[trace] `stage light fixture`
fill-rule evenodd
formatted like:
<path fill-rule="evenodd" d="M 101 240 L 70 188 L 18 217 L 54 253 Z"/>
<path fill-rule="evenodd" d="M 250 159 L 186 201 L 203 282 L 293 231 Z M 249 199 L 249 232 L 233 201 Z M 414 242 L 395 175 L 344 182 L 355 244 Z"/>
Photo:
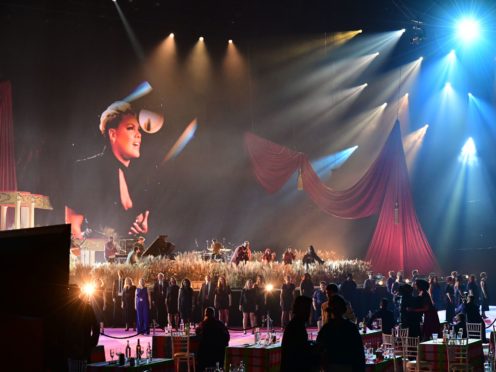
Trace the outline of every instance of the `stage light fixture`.
<path fill-rule="evenodd" d="M 480 35 L 480 25 L 478 21 L 472 17 L 465 17 L 458 21 L 456 25 L 456 34 L 459 39 L 464 43 L 469 43 L 474 41 L 478 39 Z"/>
<path fill-rule="evenodd" d="M 473 98 L 473 96 L 471 92 L 468 92 L 468 96 L 469 98 Z"/>
<path fill-rule="evenodd" d="M 473 165 L 477 160 L 477 152 L 474 140 L 470 137 L 469 137 L 463 146 L 461 150 L 460 156 L 459 159 L 463 164 Z"/>
<path fill-rule="evenodd" d="M 82 288 L 82 292 L 87 296 L 90 297 L 94 294 L 95 290 L 95 288 L 94 284 L 90 283 L 85 283 Z"/>
<path fill-rule="evenodd" d="M 234 43 L 233 42 L 232 39 L 229 39 L 228 42 L 230 44 Z"/>
<path fill-rule="evenodd" d="M 174 36 L 174 33 L 170 33 L 169 36 L 170 38 L 174 38 L 175 34 Z"/>
<path fill-rule="evenodd" d="M 452 86 L 450 82 L 446 82 L 445 87 L 444 85 L 444 89 L 447 91 L 451 91 L 452 90 Z"/>
<path fill-rule="evenodd" d="M 450 51 L 448 55 L 448 57 L 451 62 L 455 60 L 456 56 L 456 53 L 454 49 Z"/>
<path fill-rule="evenodd" d="M 266 292 L 272 292 L 274 288 L 273 284 L 269 283 L 270 284 L 266 284 L 265 289 Z"/>
<path fill-rule="evenodd" d="M 202 35 L 200 38 L 199 36 L 199 41 L 202 42 L 204 41 L 204 37 Z"/>
<path fill-rule="evenodd" d="M 409 29 L 410 37 L 410 43 L 413 45 L 418 45 L 422 43 L 425 39 L 425 31 L 424 24 L 422 21 L 418 20 L 412 20 L 411 23 L 411 29 Z"/>

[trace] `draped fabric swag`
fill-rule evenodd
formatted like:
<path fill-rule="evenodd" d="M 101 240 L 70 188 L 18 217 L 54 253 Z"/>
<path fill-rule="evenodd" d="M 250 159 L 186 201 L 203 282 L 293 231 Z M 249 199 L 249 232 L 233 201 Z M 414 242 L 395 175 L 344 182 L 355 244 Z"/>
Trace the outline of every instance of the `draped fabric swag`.
<path fill-rule="evenodd" d="M 408 174 L 402 142 L 399 122 L 396 122 L 380 154 L 363 176 L 350 188 L 343 190 L 334 190 L 322 183 L 305 154 L 296 152 L 248 132 L 245 136 L 245 146 L 249 155 L 255 176 L 264 189 L 270 193 L 276 193 L 297 170 L 300 175 L 304 190 L 313 202 L 326 213 L 340 218 L 355 219 L 367 217 L 378 213 L 379 217 L 373 236 L 368 248 L 366 259 L 371 261 L 374 269 L 385 274 L 389 270 L 403 270 L 408 273 L 413 269 L 420 269 L 423 273 L 438 270 L 438 264 L 415 213 L 409 182 Z"/>

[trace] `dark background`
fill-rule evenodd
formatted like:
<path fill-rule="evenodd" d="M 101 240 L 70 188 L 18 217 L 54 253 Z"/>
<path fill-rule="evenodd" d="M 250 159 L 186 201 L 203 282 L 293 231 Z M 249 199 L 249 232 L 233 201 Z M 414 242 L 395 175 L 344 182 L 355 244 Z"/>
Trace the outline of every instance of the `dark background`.
<path fill-rule="evenodd" d="M 354 116 L 398 96 L 396 69 L 424 55 L 424 63 L 410 98 L 410 118 L 404 133 L 431 124 L 410 176 L 417 214 L 430 242 L 446 271 L 459 264 L 460 249 L 476 252 L 482 263 L 496 245 L 494 126 L 494 46 L 490 44 L 469 55 L 459 55 L 464 64 L 454 83 L 463 95 L 470 90 L 490 107 L 475 121 L 463 104 L 444 117 L 432 101 L 436 87 L 434 65 L 451 50 L 452 19 L 469 2 L 453 1 L 202 1 L 118 1 L 141 47 L 134 49 L 111 0 L 83 1 L 0 1 L 0 79 L 11 80 L 13 88 L 15 144 L 19 190 L 49 195 L 55 210 L 37 214 L 37 225 L 63 223 L 63 207 L 68 190 L 76 180 L 69 177 L 73 161 L 101 151 L 103 142 L 98 131 L 99 114 L 112 102 L 129 94 L 144 79 L 153 85 L 155 91 L 134 105 L 165 112 L 166 125 L 157 135 L 144 135 L 140 165 L 152 196 L 150 236 L 167 233 L 181 251 L 204 247 L 206 239 L 219 238 L 235 245 L 248 238 L 256 250 L 269 246 L 281 251 L 289 244 L 301 249 L 312 243 L 319 249 L 332 249 L 346 257 L 363 257 L 375 225 L 376 217 L 355 221 L 340 220 L 321 213 L 303 193 L 297 193 L 295 180 L 275 195 L 267 195 L 255 181 L 241 140 L 246 129 L 309 155 L 312 160 L 355 145 L 360 146 L 347 163 L 328 178 L 329 186 L 347 188 L 361 176 L 381 147 L 396 116 L 392 109 L 376 128 L 353 127 Z M 358 76 L 344 82 L 343 87 L 331 85 L 339 76 L 338 63 L 349 56 L 361 55 L 375 35 L 403 28 L 407 30 L 396 46 Z M 324 111 L 314 111 L 311 104 L 327 94 L 367 82 L 371 87 L 340 116 L 326 116 Z M 191 51 L 200 35 L 205 36 L 211 71 L 199 79 L 187 69 Z M 160 44 L 171 31 L 175 33 L 179 70 L 167 70 L 165 65 L 150 63 Z M 160 161 L 188 123 L 197 116 L 199 125 L 195 137 L 178 157 L 157 168 Z M 468 135 L 473 136 L 479 152 L 479 165 L 469 178 L 457 161 L 458 154 Z M 223 66 L 226 44 L 232 37 L 245 64 L 239 75 L 228 77 Z M 341 48 L 331 48 L 327 42 L 334 31 L 358 30 L 365 32 Z M 489 40 L 494 34 L 494 5 L 490 2 L 470 2 L 475 9 L 483 9 Z M 422 21 L 424 39 L 418 46 L 411 43 L 413 21 Z M 309 45 L 314 45 L 312 53 L 300 51 Z"/>

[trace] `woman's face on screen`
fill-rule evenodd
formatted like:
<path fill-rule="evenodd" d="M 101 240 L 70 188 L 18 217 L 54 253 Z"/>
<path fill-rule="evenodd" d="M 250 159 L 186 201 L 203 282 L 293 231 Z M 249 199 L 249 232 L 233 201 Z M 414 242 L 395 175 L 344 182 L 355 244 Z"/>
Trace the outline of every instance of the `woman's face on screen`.
<path fill-rule="evenodd" d="M 110 128 L 109 133 L 112 149 L 114 154 L 118 160 L 127 162 L 132 159 L 140 157 L 141 135 L 140 126 L 135 115 L 125 115 L 116 128 Z"/>

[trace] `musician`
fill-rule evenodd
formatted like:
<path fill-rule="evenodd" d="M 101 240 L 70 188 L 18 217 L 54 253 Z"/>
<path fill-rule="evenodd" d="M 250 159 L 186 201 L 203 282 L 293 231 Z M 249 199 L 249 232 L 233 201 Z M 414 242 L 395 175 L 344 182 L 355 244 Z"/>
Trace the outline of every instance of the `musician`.
<path fill-rule="evenodd" d="M 261 259 L 263 264 L 270 264 L 273 260 L 273 253 L 271 249 L 270 248 L 266 248 L 263 254 Z"/>
<path fill-rule="evenodd" d="M 320 265 L 324 264 L 324 260 L 323 260 L 319 257 L 315 251 L 314 247 L 311 244 L 308 249 L 306 254 L 304 255 L 302 259 L 302 263 L 305 265 L 307 270 L 308 270 L 308 268 L 309 264 L 313 264 L 317 261 Z"/>
<path fill-rule="evenodd" d="M 284 253 L 283 254 L 282 259 L 284 264 L 287 265 L 291 265 L 296 258 L 296 256 L 291 247 L 288 247 Z"/>
<path fill-rule="evenodd" d="M 237 247 L 235 251 L 231 260 L 231 264 L 232 263 L 239 265 L 239 263 L 243 261 L 246 262 L 250 260 L 251 256 L 251 252 L 250 245 L 249 241 L 245 241 L 242 245 Z"/>
<path fill-rule="evenodd" d="M 143 236 L 139 236 L 137 239 L 137 240 L 134 245 L 135 246 L 137 246 L 140 252 L 143 253 L 145 249 L 144 245 L 145 239 Z"/>
<path fill-rule="evenodd" d="M 130 251 L 127 257 L 126 264 L 136 264 L 138 263 L 143 252 L 141 249 L 142 245 L 138 244 L 135 244 L 132 251 Z"/>
<path fill-rule="evenodd" d="M 216 240 L 214 239 L 213 238 L 210 248 L 211 252 L 212 250 L 211 256 L 211 260 L 213 260 L 219 262 L 224 262 L 224 258 L 222 253 L 221 252 L 222 248 L 222 244 Z"/>
<path fill-rule="evenodd" d="M 107 262 L 111 263 L 115 263 L 115 256 L 118 251 L 113 239 L 113 236 L 109 236 L 104 248 L 104 255 Z"/>

